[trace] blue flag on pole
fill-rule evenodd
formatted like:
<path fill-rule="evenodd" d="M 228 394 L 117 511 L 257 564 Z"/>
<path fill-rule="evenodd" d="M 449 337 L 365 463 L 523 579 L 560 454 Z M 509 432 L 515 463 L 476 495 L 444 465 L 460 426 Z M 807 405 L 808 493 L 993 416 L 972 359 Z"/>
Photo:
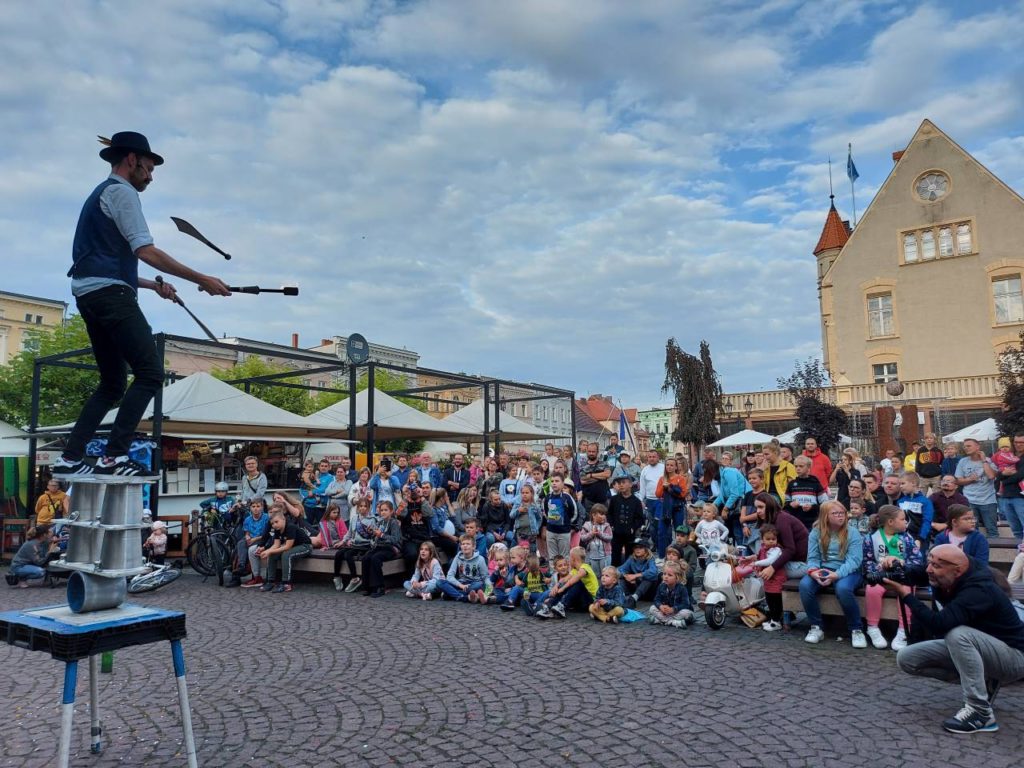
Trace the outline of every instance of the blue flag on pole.
<path fill-rule="evenodd" d="M 848 148 L 847 174 L 850 181 L 853 182 L 859 177 L 859 174 L 852 158 L 852 146 Z"/>

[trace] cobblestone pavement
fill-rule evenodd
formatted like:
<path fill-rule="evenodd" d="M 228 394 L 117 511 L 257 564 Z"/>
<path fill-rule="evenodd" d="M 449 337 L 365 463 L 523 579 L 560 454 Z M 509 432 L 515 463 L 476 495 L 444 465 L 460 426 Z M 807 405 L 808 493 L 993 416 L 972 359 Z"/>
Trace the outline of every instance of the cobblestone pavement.
<path fill-rule="evenodd" d="M 1024 684 L 1003 690 L 997 704 L 1000 732 L 959 737 L 943 733 L 938 723 L 960 707 L 959 688 L 898 674 L 890 651 L 855 650 L 833 638 L 814 648 L 802 642 L 802 633 L 766 633 L 732 625 L 716 633 L 701 625 L 686 630 L 638 625 L 604 627 L 582 616 L 545 622 L 474 605 L 406 600 L 398 591 L 378 600 L 338 593 L 325 584 L 300 584 L 291 595 L 221 589 L 187 572 L 178 582 L 133 602 L 187 611 L 189 636 L 184 645 L 201 766 L 474 766 L 830 766 L 953 766 L 997 768 L 1019 764 L 1024 731 Z M 100 675 L 105 748 L 99 757 L 88 752 L 87 674 L 80 674 L 72 762 L 73 766 L 184 766 L 169 646 L 161 644 L 118 651 L 112 675 Z M 62 665 L 47 656 L 2 645 L 0 653 L 0 766 L 53 766 L 57 743 Z M 0 609 L 62 603 L 62 591 L 43 588 L 16 590 L 1 588 Z"/>

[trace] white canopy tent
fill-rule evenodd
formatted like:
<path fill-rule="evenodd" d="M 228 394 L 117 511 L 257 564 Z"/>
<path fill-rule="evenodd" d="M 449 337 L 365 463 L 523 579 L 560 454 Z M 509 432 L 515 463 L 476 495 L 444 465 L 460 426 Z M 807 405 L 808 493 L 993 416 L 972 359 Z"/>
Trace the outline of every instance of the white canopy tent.
<path fill-rule="evenodd" d="M 987 441 L 996 440 L 999 436 L 999 428 L 994 418 L 989 418 L 979 422 L 968 426 L 947 435 L 943 439 L 944 442 L 960 442 L 966 439 L 972 439 L 980 441 Z"/>
<path fill-rule="evenodd" d="M 496 421 L 498 410 L 496 403 L 489 403 L 488 435 L 497 436 L 502 441 L 524 441 L 562 437 L 545 431 L 504 412 L 500 412 L 500 421 Z M 471 434 L 475 442 L 479 442 L 484 432 L 484 399 L 478 399 L 440 420 L 450 428 Z"/>
<path fill-rule="evenodd" d="M 0 421 L 0 458 L 15 457 L 23 457 L 28 456 L 29 448 L 29 434 L 5 422 Z"/>
<path fill-rule="evenodd" d="M 774 439 L 778 440 L 780 444 L 788 444 L 793 442 L 800 431 L 800 428 L 795 428 L 781 434 L 777 435 Z M 851 437 L 844 434 L 840 433 L 840 442 L 844 444 L 851 444 L 853 441 Z"/>
<path fill-rule="evenodd" d="M 482 433 L 465 427 L 460 424 L 447 424 L 445 420 L 435 419 L 380 390 L 374 390 L 373 407 L 374 441 L 380 441 L 396 439 L 455 440 L 480 440 Z M 321 426 L 329 425 L 334 427 L 347 437 L 350 412 L 349 397 L 304 418 L 310 423 Z M 369 390 L 364 390 L 356 394 L 356 440 L 365 441 L 368 435 L 369 409 Z"/>
<path fill-rule="evenodd" d="M 732 447 L 746 445 L 758 445 L 770 442 L 773 436 L 750 429 L 745 429 L 738 432 L 720 439 L 706 446 L 711 448 L 722 447 Z"/>
<path fill-rule="evenodd" d="M 163 408 L 162 435 L 194 440 L 241 440 L 313 442 L 345 437 L 345 430 L 333 424 L 313 421 L 271 405 L 204 372 L 199 372 L 163 387 Z M 151 400 L 137 429 L 153 434 L 154 405 Z M 67 433 L 74 424 L 38 428 L 40 433 Z M 114 408 L 102 419 L 101 426 L 111 426 L 118 412 Z"/>

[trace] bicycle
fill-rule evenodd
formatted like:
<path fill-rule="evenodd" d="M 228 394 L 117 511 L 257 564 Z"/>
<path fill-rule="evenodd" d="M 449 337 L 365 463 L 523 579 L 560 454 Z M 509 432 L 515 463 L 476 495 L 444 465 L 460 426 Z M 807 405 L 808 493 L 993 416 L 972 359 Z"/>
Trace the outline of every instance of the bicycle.
<path fill-rule="evenodd" d="M 178 579 L 181 575 L 181 566 L 180 562 L 169 564 L 158 564 L 147 561 L 146 563 L 152 570 L 135 576 L 129 581 L 127 591 L 132 594 L 138 594 L 155 590 Z"/>
<path fill-rule="evenodd" d="M 193 512 L 192 523 L 199 525 L 199 533 L 190 541 L 186 554 L 189 565 L 198 573 L 206 577 L 217 575 L 222 580 L 222 571 L 225 563 L 230 563 L 234 550 L 234 543 L 231 532 L 226 528 L 224 519 L 216 509 L 201 511 L 197 510 Z"/>

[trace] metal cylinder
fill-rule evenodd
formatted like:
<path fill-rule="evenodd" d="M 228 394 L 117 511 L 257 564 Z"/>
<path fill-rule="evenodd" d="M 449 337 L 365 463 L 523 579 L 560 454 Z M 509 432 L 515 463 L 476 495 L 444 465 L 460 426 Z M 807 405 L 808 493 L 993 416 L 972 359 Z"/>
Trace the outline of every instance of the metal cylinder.
<path fill-rule="evenodd" d="M 96 546 L 99 535 L 99 529 L 94 527 L 72 526 L 65 558 L 67 562 L 90 564 L 94 563 L 98 558 L 99 553 Z"/>
<path fill-rule="evenodd" d="M 106 494 L 103 499 L 100 521 L 105 525 L 137 525 L 141 523 L 143 509 L 142 496 L 142 485 L 114 485 L 106 486 Z"/>
<path fill-rule="evenodd" d="M 67 590 L 68 604 L 73 612 L 80 613 L 115 608 L 125 601 L 127 593 L 127 580 L 123 577 L 116 577 L 110 578 L 74 571 L 69 578 Z"/>
<path fill-rule="evenodd" d="M 142 550 L 139 529 L 130 529 L 126 530 L 104 530 L 99 561 L 101 570 L 120 570 L 142 567 Z"/>
<path fill-rule="evenodd" d="M 92 522 L 99 519 L 106 495 L 109 486 L 100 484 L 84 483 L 73 483 L 70 496 L 70 508 L 72 513 L 77 512 L 79 522 Z"/>

